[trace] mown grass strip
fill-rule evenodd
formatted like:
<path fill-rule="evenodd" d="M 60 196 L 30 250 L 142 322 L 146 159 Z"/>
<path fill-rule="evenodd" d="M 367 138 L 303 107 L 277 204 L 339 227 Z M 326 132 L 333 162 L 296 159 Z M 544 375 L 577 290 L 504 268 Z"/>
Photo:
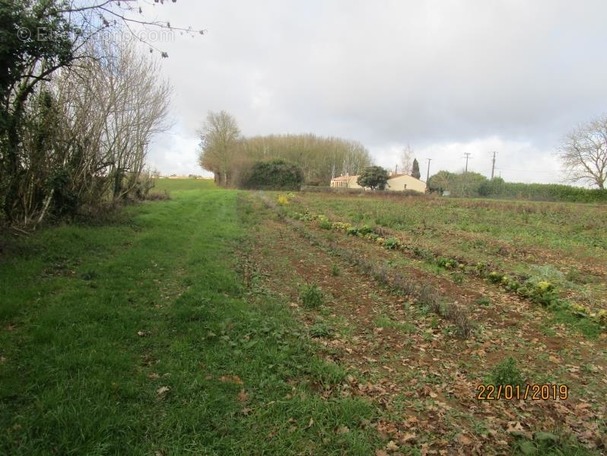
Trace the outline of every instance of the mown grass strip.
<path fill-rule="evenodd" d="M 129 221 L 106 226 L 71 226 L 49 229 L 11 245 L 10 253 L 0 261 L 0 454 L 23 455 L 69 454 L 162 454 L 372 454 L 380 443 L 369 423 L 376 411 L 361 399 L 341 398 L 325 399 L 315 393 L 315 385 L 342 381 L 347 372 L 314 356 L 312 345 L 281 301 L 266 294 L 255 300 L 248 298 L 235 271 L 235 248 L 245 240 L 247 226 L 237 208 L 238 193 L 195 188 L 173 193 L 173 200 L 129 209 Z"/>

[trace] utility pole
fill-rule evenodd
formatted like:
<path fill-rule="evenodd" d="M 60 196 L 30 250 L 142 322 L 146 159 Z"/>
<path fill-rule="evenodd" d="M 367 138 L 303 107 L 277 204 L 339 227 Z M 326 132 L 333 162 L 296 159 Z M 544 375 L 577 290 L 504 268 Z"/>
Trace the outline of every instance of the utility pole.
<path fill-rule="evenodd" d="M 471 154 L 472 153 L 464 153 L 466 161 L 465 169 L 465 173 L 469 172 L 468 171 L 468 161 Z"/>
<path fill-rule="evenodd" d="M 432 160 L 433 159 L 429 158 L 426 160 L 428 161 L 427 172 L 426 184 L 427 184 L 429 180 L 430 168 L 430 163 Z"/>
<path fill-rule="evenodd" d="M 491 177 L 492 181 L 494 178 L 495 165 L 496 159 L 496 153 L 494 150 L 493 155 L 492 164 Z"/>

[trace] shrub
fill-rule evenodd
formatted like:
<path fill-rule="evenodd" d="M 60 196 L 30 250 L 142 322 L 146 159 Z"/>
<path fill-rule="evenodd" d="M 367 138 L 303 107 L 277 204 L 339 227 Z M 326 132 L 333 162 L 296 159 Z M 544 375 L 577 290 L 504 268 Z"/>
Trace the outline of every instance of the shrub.
<path fill-rule="evenodd" d="M 279 159 L 275 160 L 259 162 L 254 163 L 247 175 L 243 180 L 243 187 L 251 189 L 276 190 L 299 190 L 303 182 L 304 177 L 301 168 L 296 165 L 282 160 Z"/>

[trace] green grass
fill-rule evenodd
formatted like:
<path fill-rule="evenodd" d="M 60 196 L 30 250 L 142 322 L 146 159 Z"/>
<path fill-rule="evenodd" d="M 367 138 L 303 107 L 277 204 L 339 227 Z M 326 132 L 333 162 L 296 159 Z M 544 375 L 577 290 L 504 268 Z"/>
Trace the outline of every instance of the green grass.
<path fill-rule="evenodd" d="M 236 271 L 236 250 L 243 241 L 255 212 L 238 210 L 244 204 L 237 192 L 217 190 L 208 181 L 162 181 L 156 188 L 170 190 L 173 199 L 128 208 L 123 222 L 104 226 L 67 226 L 48 229 L 20 241 L 9 241 L 8 254 L 0 259 L 0 454 L 15 455 L 80 454 L 94 455 L 275 454 L 371 454 L 382 445 L 376 435 L 363 424 L 377 413 L 367 402 L 350 398 L 325 399 L 316 394 L 314 385 L 342 382 L 345 372 L 315 356 L 310 338 L 293 319 L 285 302 L 264 293 L 263 299 L 248 296 Z M 347 433 L 335 432 L 344 425 L 351 430 Z"/>

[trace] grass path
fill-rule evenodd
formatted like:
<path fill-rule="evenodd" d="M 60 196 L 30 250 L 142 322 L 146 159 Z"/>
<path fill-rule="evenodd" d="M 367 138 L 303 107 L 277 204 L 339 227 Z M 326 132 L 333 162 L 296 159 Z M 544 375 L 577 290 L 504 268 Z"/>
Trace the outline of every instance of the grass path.
<path fill-rule="evenodd" d="M 79 455 L 296 454 L 371 454 L 382 444 L 367 423 L 374 418 L 374 408 L 365 400 L 345 397 L 327 400 L 315 392 L 315 385 L 343 380 L 347 372 L 314 356 L 310 341 L 281 300 L 262 291 L 251 295 L 241 285 L 236 252 L 246 244 L 246 230 L 255 224 L 255 213 L 238 206 L 238 193 L 197 188 L 175 192 L 173 200 L 130 208 L 124 221 L 104 226 L 70 226 L 54 228 L 9 244 L 0 260 L 0 454 L 21 455 L 75 454 Z"/>

